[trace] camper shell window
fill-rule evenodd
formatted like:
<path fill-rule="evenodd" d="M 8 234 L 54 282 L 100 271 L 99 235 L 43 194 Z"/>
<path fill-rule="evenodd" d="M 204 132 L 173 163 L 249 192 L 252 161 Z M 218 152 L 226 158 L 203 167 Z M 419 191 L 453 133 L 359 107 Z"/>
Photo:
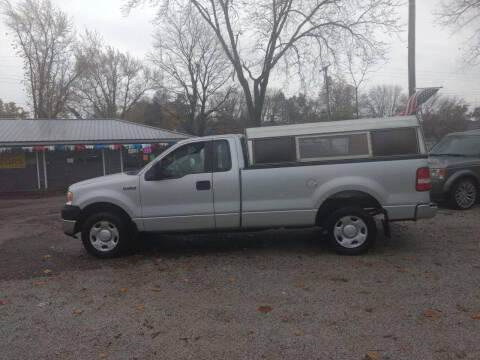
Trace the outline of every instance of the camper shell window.
<path fill-rule="evenodd" d="M 256 139 L 253 143 L 253 157 L 256 164 L 270 164 L 275 163 L 296 162 L 295 137 L 280 137 L 276 138 Z"/>
<path fill-rule="evenodd" d="M 377 130 L 371 132 L 373 155 L 378 157 L 387 156 L 393 156 L 412 155 L 419 154 L 420 152 L 417 134 L 417 130 L 414 128 L 398 128 L 400 129 Z"/>
<path fill-rule="evenodd" d="M 297 137 L 298 149 L 298 159 L 301 161 L 310 161 L 328 159 L 335 159 L 359 157 L 370 157 L 370 149 L 368 135 L 367 133 L 355 133 L 353 134 L 327 135 L 319 135 L 303 137 Z"/>

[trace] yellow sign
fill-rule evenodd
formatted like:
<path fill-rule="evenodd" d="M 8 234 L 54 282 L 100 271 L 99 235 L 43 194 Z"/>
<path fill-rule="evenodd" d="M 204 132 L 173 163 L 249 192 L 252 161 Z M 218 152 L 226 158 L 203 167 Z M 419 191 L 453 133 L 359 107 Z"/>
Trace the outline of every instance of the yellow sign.
<path fill-rule="evenodd" d="M 24 153 L 4 153 L 0 154 L 0 169 L 18 169 L 25 168 L 26 166 L 26 154 Z"/>

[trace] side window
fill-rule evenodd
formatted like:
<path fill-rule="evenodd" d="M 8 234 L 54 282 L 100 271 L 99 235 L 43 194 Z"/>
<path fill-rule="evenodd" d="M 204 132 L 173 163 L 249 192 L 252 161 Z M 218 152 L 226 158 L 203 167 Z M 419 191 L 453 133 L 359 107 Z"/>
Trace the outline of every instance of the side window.
<path fill-rule="evenodd" d="M 370 153 L 368 143 L 368 138 L 366 133 L 360 133 L 360 134 L 325 136 L 298 137 L 299 158 L 302 160 L 313 160 L 331 158 L 358 157 L 361 156 L 370 156 Z"/>
<path fill-rule="evenodd" d="M 417 136 L 417 132 L 415 128 L 405 128 L 403 129 L 380 130 L 371 132 L 373 156 L 389 156 L 420 154 Z"/>
<path fill-rule="evenodd" d="M 231 162 L 231 156 L 229 144 L 227 140 L 217 140 L 213 142 L 214 152 L 214 166 L 213 168 L 214 172 L 220 172 L 229 171 L 232 165 Z"/>
<path fill-rule="evenodd" d="M 296 154 L 295 139 L 292 137 L 278 137 L 280 138 L 262 139 L 256 139 L 253 141 L 254 163 L 257 164 L 281 163 L 288 162 L 296 162 Z"/>
<path fill-rule="evenodd" d="M 162 160 L 161 166 L 162 176 L 169 178 L 173 178 L 182 177 L 189 174 L 203 173 L 210 171 L 207 159 L 207 142 L 199 142 L 184 145 L 166 156 Z"/>

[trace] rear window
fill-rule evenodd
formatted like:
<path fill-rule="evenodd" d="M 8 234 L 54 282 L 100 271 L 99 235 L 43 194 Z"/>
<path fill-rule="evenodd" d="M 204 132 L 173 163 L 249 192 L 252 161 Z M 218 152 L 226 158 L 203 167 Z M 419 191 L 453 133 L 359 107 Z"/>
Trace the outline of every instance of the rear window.
<path fill-rule="evenodd" d="M 365 132 L 360 134 L 349 134 L 334 136 L 320 136 L 304 137 L 298 138 L 299 150 L 299 156 L 301 160 L 312 160 L 326 158 L 357 157 L 355 156 L 369 156 L 369 150 L 367 134 Z"/>
<path fill-rule="evenodd" d="M 296 162 L 296 154 L 295 139 L 292 137 L 278 137 L 280 138 L 263 139 L 253 140 L 254 163 L 257 164 L 281 163 L 290 162 Z"/>
<path fill-rule="evenodd" d="M 380 130 L 371 132 L 371 136 L 373 155 L 376 156 L 391 156 L 406 155 L 419 154 L 419 147 L 417 137 L 417 132 L 415 128 L 406 128 L 404 129 Z"/>

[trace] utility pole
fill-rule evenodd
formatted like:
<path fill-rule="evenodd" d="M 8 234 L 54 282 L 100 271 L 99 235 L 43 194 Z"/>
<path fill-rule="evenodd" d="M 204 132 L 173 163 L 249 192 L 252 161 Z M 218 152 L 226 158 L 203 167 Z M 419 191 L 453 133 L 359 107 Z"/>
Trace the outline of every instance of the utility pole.
<path fill-rule="evenodd" d="M 416 7 L 415 0 L 409 0 L 409 17 L 408 50 L 408 66 L 409 92 L 409 96 L 411 96 L 415 93 L 416 89 L 416 77 L 415 62 L 416 58 L 415 53 L 415 44 L 416 12 Z"/>
<path fill-rule="evenodd" d="M 329 66 L 330 68 L 330 64 L 325 66 L 320 70 L 323 72 L 324 72 L 324 79 L 326 91 L 327 112 L 328 121 L 331 121 L 331 111 L 330 107 L 329 90 L 328 71 Z"/>

